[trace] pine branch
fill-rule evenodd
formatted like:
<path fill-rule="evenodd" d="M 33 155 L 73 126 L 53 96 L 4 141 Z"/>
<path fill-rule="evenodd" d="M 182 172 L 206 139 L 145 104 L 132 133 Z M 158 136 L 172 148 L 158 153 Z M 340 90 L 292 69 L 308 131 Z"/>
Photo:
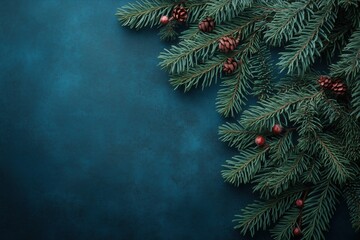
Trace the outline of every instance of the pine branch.
<path fill-rule="evenodd" d="M 291 239 L 292 235 L 292 231 L 296 225 L 297 219 L 298 219 L 299 213 L 298 209 L 294 208 L 286 212 L 284 215 L 275 226 L 271 231 L 271 235 L 274 240 L 287 240 Z"/>
<path fill-rule="evenodd" d="M 252 53 L 258 50 L 258 42 L 260 41 L 258 35 L 260 31 L 254 31 L 245 41 L 245 42 L 240 49 L 226 55 L 221 54 L 202 64 L 199 64 L 193 67 L 186 72 L 182 72 L 182 73 L 171 75 L 170 82 L 176 89 L 181 86 L 184 86 L 184 92 L 188 91 L 194 87 L 197 87 L 201 81 L 202 88 L 209 86 L 214 82 L 216 83 L 218 78 L 220 75 L 223 64 L 229 56 L 231 57 L 243 59 L 243 64 L 240 65 L 238 73 L 244 73 L 242 83 L 250 79 L 245 77 L 250 75 L 250 70 L 246 66 L 246 58 Z M 221 101 L 225 102 L 227 100 L 231 101 L 233 99 L 225 98 L 229 92 L 221 94 L 222 99 L 218 98 L 218 106 L 218 110 L 224 109 L 224 111 L 239 111 L 243 100 L 245 96 L 246 92 L 239 92 L 234 91 L 234 88 L 228 88 L 227 90 L 237 93 L 235 97 L 239 96 L 241 98 L 236 98 L 234 102 L 227 102 L 228 105 L 224 106 L 219 103 Z M 236 87 L 236 84 L 233 83 L 232 86 Z M 231 85 L 229 82 L 227 86 Z M 233 78 L 234 81 L 237 78 Z M 239 90 L 243 90 L 242 88 Z"/>
<path fill-rule="evenodd" d="M 257 28 L 244 42 L 241 46 L 236 56 L 237 59 L 241 59 L 239 60 L 240 65 L 238 70 L 235 75 L 225 78 L 222 84 L 223 88 L 219 90 L 216 103 L 217 111 L 226 117 L 231 116 L 233 117 L 242 110 L 242 106 L 245 105 L 246 97 L 249 93 L 250 86 L 253 77 L 251 71 L 248 66 L 250 61 L 253 60 L 251 56 L 260 50 L 259 41 L 260 43 L 260 36 L 261 30 L 264 25 Z"/>
<path fill-rule="evenodd" d="M 347 13 L 345 17 L 346 18 L 351 22 L 351 26 L 355 28 L 360 28 L 360 5 L 359 2 L 357 7 L 356 7 L 349 5 L 345 6 Z M 353 0 L 354 1 L 359 1 L 357 0 Z M 338 0 L 340 1 L 342 0 Z M 350 2 L 351 0 L 349 0 Z"/>
<path fill-rule="evenodd" d="M 253 129 L 257 129 L 260 127 L 268 129 L 277 123 L 281 123 L 285 120 L 285 127 L 288 119 L 286 119 L 296 106 L 300 103 L 304 102 L 313 101 L 321 97 L 323 93 L 313 90 L 304 90 L 303 92 L 299 92 L 293 91 L 282 94 L 277 95 L 267 99 L 266 101 L 260 101 L 258 106 L 254 106 L 245 111 L 244 112 L 241 120 L 241 124 L 247 128 Z"/>
<path fill-rule="evenodd" d="M 131 28 L 140 29 L 146 27 L 152 27 L 160 25 L 160 20 L 161 16 L 165 15 L 169 16 L 175 5 L 176 5 L 176 1 L 167 0 L 163 1 L 157 0 L 150 1 L 148 0 L 142 0 L 137 2 L 128 4 L 118 9 L 116 15 L 123 26 L 127 26 Z M 189 17 L 188 22 L 198 22 L 198 18 L 202 13 L 205 8 L 204 1 L 198 0 L 191 0 L 187 2 L 186 7 L 189 12 Z"/>
<path fill-rule="evenodd" d="M 320 102 L 319 99 L 316 101 L 311 101 L 300 103 L 298 107 L 290 116 L 291 121 L 298 125 L 297 127 L 299 136 L 298 143 L 298 148 L 302 151 L 306 152 L 311 155 L 312 155 L 318 152 L 315 142 L 315 136 L 318 132 L 322 132 L 323 127 L 321 119 L 317 116 L 318 110 L 317 106 Z"/>
<path fill-rule="evenodd" d="M 229 147 L 235 147 L 240 150 L 248 147 L 252 145 L 256 136 L 258 133 L 254 131 L 250 131 L 243 128 L 240 123 L 226 123 L 219 127 L 219 130 L 220 140 L 224 142 L 228 142 Z"/>
<path fill-rule="evenodd" d="M 338 16 L 335 22 L 334 28 L 332 30 L 328 35 L 328 40 L 324 40 L 324 44 L 321 50 L 320 51 L 321 53 L 327 61 L 327 63 L 332 63 L 334 59 L 335 56 L 342 53 L 343 49 L 346 45 L 351 34 L 353 29 L 352 23 L 352 19 L 348 19 L 348 11 L 344 10 L 345 9 L 340 8 L 338 14 Z"/>
<path fill-rule="evenodd" d="M 338 197 L 340 194 L 339 190 L 329 179 L 324 181 L 316 184 L 314 188 L 310 193 L 305 201 L 305 207 L 303 211 L 303 224 L 304 226 L 303 231 L 304 239 L 308 240 L 312 240 L 325 239 L 323 232 L 328 229 L 330 220 L 334 213 L 338 202 Z"/>
<path fill-rule="evenodd" d="M 280 60 L 277 65 L 281 66 L 281 71 L 288 69 L 287 73 L 296 73 L 301 76 L 315 60 L 315 57 L 320 56 L 320 50 L 323 45 L 323 39 L 327 39 L 327 34 L 332 30 L 337 15 L 337 11 L 332 4 L 330 0 L 327 5 L 314 14 L 314 18 L 311 19 L 306 26 L 301 32 L 301 34 L 294 37 L 293 39 L 293 43 L 286 47 L 286 51 L 280 53 Z"/>
<path fill-rule="evenodd" d="M 343 114 L 348 115 L 343 106 L 342 106 L 334 99 L 330 99 L 325 96 L 323 96 L 322 100 L 318 102 L 317 109 L 318 116 L 322 119 L 322 125 L 324 126 L 330 124 L 332 124 L 340 120 L 340 118 L 344 116 L 345 115 Z"/>
<path fill-rule="evenodd" d="M 269 148 L 264 148 L 262 149 L 258 149 L 256 150 L 252 149 L 248 149 L 244 150 L 238 155 L 233 157 L 232 160 L 227 160 L 226 165 L 222 165 L 227 169 L 222 170 L 222 175 L 225 180 L 226 181 L 238 187 L 241 183 L 248 183 L 255 175 L 259 171 L 261 167 L 261 163 L 265 161 L 265 154 Z"/>
<path fill-rule="evenodd" d="M 293 142 L 293 132 L 291 131 L 286 131 L 283 136 L 275 141 L 270 142 L 270 158 L 272 162 L 277 163 L 281 163 L 287 160 L 289 155 L 290 150 L 294 147 Z"/>
<path fill-rule="evenodd" d="M 202 62 L 213 57 L 218 47 L 218 43 L 219 39 L 225 36 L 234 36 L 239 35 L 242 39 L 246 39 L 255 29 L 255 24 L 265 18 L 265 15 L 254 15 L 254 10 L 247 12 L 247 15 L 246 15 L 235 18 L 232 22 L 222 25 L 218 25 L 214 33 L 215 34 L 206 34 L 202 33 L 196 34 L 193 32 L 199 31 L 194 28 L 188 31 L 182 36 L 182 40 L 178 46 L 174 45 L 169 49 L 165 49 L 165 51 L 160 54 L 159 58 L 161 61 L 160 66 L 169 70 L 170 73 L 181 73 L 188 70 L 196 65 L 200 62 Z"/>
<path fill-rule="evenodd" d="M 350 164 L 349 160 L 344 155 L 343 150 L 343 146 L 335 143 L 335 137 L 331 135 L 323 133 L 322 134 L 318 133 L 320 134 L 315 135 L 317 146 L 319 150 L 319 160 L 324 164 L 326 171 L 327 177 L 336 183 L 340 184 L 345 183 L 348 179 L 352 179 L 354 176 L 354 168 Z"/>
<path fill-rule="evenodd" d="M 287 75 L 281 78 L 277 81 L 274 84 L 274 89 L 277 89 L 276 94 L 281 94 L 293 91 L 302 91 L 307 88 L 314 83 L 314 79 L 318 79 L 320 75 L 319 73 L 313 72 L 308 72 L 303 76 L 295 76 Z"/>
<path fill-rule="evenodd" d="M 289 41 L 295 34 L 299 32 L 303 29 L 313 13 L 313 0 L 304 0 L 290 3 L 284 1 L 274 7 L 278 9 L 273 19 L 267 24 L 268 28 L 264 36 L 268 44 L 275 46 L 281 46 L 285 42 Z"/>
<path fill-rule="evenodd" d="M 178 26 L 177 22 L 173 21 L 172 21 L 163 27 L 161 28 L 160 29 L 158 36 L 159 35 L 161 40 L 172 41 L 178 38 L 179 34 L 176 30 L 177 24 Z"/>
<path fill-rule="evenodd" d="M 346 77 L 348 80 L 348 84 L 350 84 L 353 82 L 350 80 L 355 80 L 355 78 L 359 73 L 360 75 L 360 26 L 352 35 L 349 41 L 349 42 L 344 49 L 343 52 L 340 57 L 340 61 L 339 61 L 335 64 L 331 66 L 331 71 L 333 76 Z"/>
<path fill-rule="evenodd" d="M 247 66 L 248 64 L 245 58 L 240 64 L 238 70 L 235 75 L 228 77 L 223 79 L 221 88 L 218 93 L 216 105 L 217 111 L 221 114 L 226 117 L 230 116 L 234 117 L 235 115 L 242 110 L 242 106 L 245 105 L 246 97 L 249 93 L 250 86 L 251 80 L 252 75 L 249 75 L 250 71 Z"/>
<path fill-rule="evenodd" d="M 314 157 L 312 157 L 311 161 L 308 166 L 306 171 L 304 173 L 301 178 L 301 182 L 307 182 L 311 183 L 316 184 L 321 181 L 322 176 L 321 175 L 321 171 L 322 165 L 320 161 L 318 161 L 318 159 Z"/>
<path fill-rule="evenodd" d="M 268 97 L 273 94 L 272 77 L 273 68 L 272 70 L 273 61 L 272 63 L 271 58 L 270 52 L 264 44 L 261 44 L 260 49 L 257 53 L 251 60 L 251 72 L 254 77 L 253 95 L 257 96 L 260 100 L 264 99 Z"/>
<path fill-rule="evenodd" d="M 352 107 L 352 115 L 356 117 L 358 119 L 360 119 L 360 75 L 359 78 L 355 81 L 354 82 L 352 90 L 352 99 L 351 103 Z"/>
<path fill-rule="evenodd" d="M 194 87 L 198 87 L 198 86 L 201 81 L 202 88 L 209 86 L 214 82 L 216 82 L 220 75 L 222 68 L 223 63 L 227 58 L 226 56 L 222 55 L 218 57 L 215 57 L 210 61 L 192 68 L 188 71 L 184 73 L 171 75 L 170 80 L 171 85 L 176 89 L 180 87 L 180 86 L 184 87 L 184 92 L 188 91 Z"/>
<path fill-rule="evenodd" d="M 307 168 L 307 164 L 309 163 L 308 158 L 305 154 L 299 153 L 293 153 L 287 160 L 284 164 L 278 167 L 274 168 L 266 168 L 263 173 L 257 175 L 252 183 L 256 183 L 253 189 L 260 192 L 262 197 L 268 198 L 271 196 L 275 196 L 283 192 L 293 185 L 299 181 L 301 175 Z"/>
<path fill-rule="evenodd" d="M 343 195 L 346 201 L 349 210 L 350 218 L 353 227 L 356 231 L 360 231 L 360 183 L 359 185 L 360 180 L 358 176 L 357 179 L 347 184 L 346 188 L 344 189 L 344 193 Z"/>
<path fill-rule="evenodd" d="M 168 15 L 174 6 L 173 2 L 169 1 L 164 1 L 156 0 L 152 1 L 146 0 L 142 0 L 141 2 L 129 3 L 121 8 L 118 9 L 116 15 L 123 26 L 127 26 L 133 28 L 139 29 L 147 26 L 152 27 L 156 25 L 161 25 L 159 20 L 162 15 Z"/>
<path fill-rule="evenodd" d="M 299 186 L 296 190 L 292 191 L 287 191 L 273 199 L 264 202 L 258 201 L 249 205 L 243 209 L 241 215 L 236 215 L 237 219 L 233 220 L 239 223 L 234 227 L 241 229 L 241 233 L 245 235 L 249 231 L 253 238 L 255 231 L 261 230 L 265 230 L 272 222 L 276 222 L 292 205 L 295 200 L 300 197 L 303 188 Z"/>
<path fill-rule="evenodd" d="M 354 7 L 358 7 L 359 5 L 359 0 L 339 0 L 339 5 L 346 8 Z"/>
<path fill-rule="evenodd" d="M 212 16 L 218 24 L 219 23 L 230 20 L 235 17 L 246 8 L 251 6 L 253 2 L 253 0 L 211 0 L 207 2 L 206 6 L 205 15 L 204 17 L 208 16 Z"/>
<path fill-rule="evenodd" d="M 188 18 L 187 23 L 193 23 L 197 25 L 202 19 L 202 16 L 205 10 L 206 6 L 207 0 L 193 0 L 191 1 L 186 1 L 186 5 L 185 6 L 188 10 L 189 14 Z"/>
<path fill-rule="evenodd" d="M 349 161 L 354 162 L 360 162 L 360 155 L 358 154 L 360 151 L 360 123 L 355 117 L 350 115 L 344 110 L 343 110 L 339 119 L 336 126 L 336 133 L 338 137 L 342 140 L 339 141 L 344 148 L 343 150 L 345 154 L 345 157 L 349 159 Z"/>

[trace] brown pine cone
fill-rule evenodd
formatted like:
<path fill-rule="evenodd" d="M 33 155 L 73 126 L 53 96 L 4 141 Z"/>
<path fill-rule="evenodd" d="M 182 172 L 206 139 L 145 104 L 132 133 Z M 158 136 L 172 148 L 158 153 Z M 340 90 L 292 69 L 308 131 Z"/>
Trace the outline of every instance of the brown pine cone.
<path fill-rule="evenodd" d="M 227 53 L 234 50 L 237 46 L 239 41 L 232 37 L 222 37 L 219 41 L 219 50 L 222 52 Z"/>
<path fill-rule="evenodd" d="M 233 58 L 228 58 L 226 62 L 224 62 L 222 70 L 225 74 L 232 74 L 237 68 L 239 63 Z"/>
<path fill-rule="evenodd" d="M 215 22 L 212 18 L 208 17 L 206 18 L 202 21 L 200 22 L 198 28 L 199 26 L 199 29 L 203 32 L 212 32 L 215 28 Z"/>
<path fill-rule="evenodd" d="M 334 94 L 339 95 L 344 95 L 346 93 L 347 89 L 347 85 L 340 79 L 336 79 L 335 81 L 334 79 L 331 89 L 334 93 Z"/>
<path fill-rule="evenodd" d="M 331 89 L 333 82 L 329 76 L 321 75 L 318 81 L 318 82 L 321 87 L 325 89 Z"/>
<path fill-rule="evenodd" d="M 179 5 L 177 6 L 173 9 L 172 15 L 173 19 L 174 19 L 182 23 L 186 21 L 188 17 L 188 13 L 187 9 L 182 6 Z"/>

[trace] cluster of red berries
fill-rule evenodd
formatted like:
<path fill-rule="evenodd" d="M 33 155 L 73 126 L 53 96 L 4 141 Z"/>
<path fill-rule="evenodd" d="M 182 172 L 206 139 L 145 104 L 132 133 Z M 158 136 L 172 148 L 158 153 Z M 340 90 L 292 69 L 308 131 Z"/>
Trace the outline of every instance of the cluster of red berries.
<path fill-rule="evenodd" d="M 255 140 L 256 145 L 260 147 L 265 145 L 266 141 L 265 137 L 261 135 L 260 135 L 256 137 Z M 280 124 L 275 124 L 272 128 L 272 133 L 276 135 L 278 135 L 282 133 L 283 129 Z"/>

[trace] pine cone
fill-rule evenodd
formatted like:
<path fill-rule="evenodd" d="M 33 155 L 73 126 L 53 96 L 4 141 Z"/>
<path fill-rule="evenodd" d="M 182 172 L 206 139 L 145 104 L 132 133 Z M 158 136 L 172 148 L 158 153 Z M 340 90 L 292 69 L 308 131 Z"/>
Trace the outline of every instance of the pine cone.
<path fill-rule="evenodd" d="M 233 58 L 228 58 L 226 62 L 224 62 L 223 67 L 223 69 L 222 69 L 225 74 L 231 74 L 236 70 L 238 66 L 238 62 Z"/>
<path fill-rule="evenodd" d="M 173 19 L 176 19 L 177 21 L 182 22 L 182 23 L 186 21 L 188 17 L 188 13 L 187 9 L 182 6 L 178 5 L 180 6 L 176 6 L 173 10 L 172 15 Z"/>
<path fill-rule="evenodd" d="M 318 82 L 321 87 L 325 89 L 331 89 L 333 83 L 330 77 L 328 76 L 323 75 L 319 78 Z"/>
<path fill-rule="evenodd" d="M 331 89 L 334 93 L 334 94 L 339 95 L 344 95 L 346 93 L 347 89 L 347 85 L 340 79 L 336 79 L 333 83 Z"/>
<path fill-rule="evenodd" d="M 237 46 L 239 41 L 232 37 L 222 37 L 219 41 L 219 50 L 222 52 L 227 53 L 234 50 Z"/>
<path fill-rule="evenodd" d="M 212 32 L 215 28 L 215 22 L 212 18 L 208 17 L 206 18 L 202 21 L 200 22 L 198 28 L 199 26 L 199 29 L 203 32 Z"/>

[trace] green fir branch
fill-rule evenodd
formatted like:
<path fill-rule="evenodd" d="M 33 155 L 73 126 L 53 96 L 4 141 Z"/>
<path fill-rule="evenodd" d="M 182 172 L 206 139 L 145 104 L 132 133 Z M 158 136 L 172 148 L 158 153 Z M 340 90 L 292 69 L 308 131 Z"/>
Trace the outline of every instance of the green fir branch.
<path fill-rule="evenodd" d="M 169 41 L 173 41 L 178 38 L 179 34 L 176 30 L 177 26 L 178 26 L 177 22 L 173 21 L 172 21 L 165 25 L 164 27 L 160 28 L 158 35 L 159 35 L 161 40 Z"/>
<path fill-rule="evenodd" d="M 298 126 L 297 128 L 299 137 L 297 147 L 302 151 L 306 152 L 311 155 L 317 153 L 318 149 L 315 143 L 315 138 L 316 134 L 322 131 L 323 127 L 322 122 L 317 115 L 318 111 L 317 107 L 322 98 L 318 98 L 316 101 L 311 101 L 299 103 L 298 108 L 290 115 L 290 119 L 294 124 Z"/>
<path fill-rule="evenodd" d="M 248 147 L 254 144 L 254 140 L 257 134 L 259 134 L 255 131 L 252 131 L 244 129 L 239 122 L 237 123 L 226 123 L 220 126 L 219 129 L 220 140 L 223 142 L 227 142 L 230 147 L 235 147 L 240 150 Z"/>
<path fill-rule="evenodd" d="M 356 117 L 358 119 L 360 119 L 360 75 L 359 78 L 355 81 L 354 81 L 352 89 L 352 94 L 351 92 L 352 98 L 351 102 L 352 108 L 352 115 Z"/>
<path fill-rule="evenodd" d="M 337 11 L 330 0 L 327 5 L 314 14 L 313 18 L 309 21 L 305 28 L 302 30 L 300 34 L 292 38 L 292 43 L 286 47 L 286 51 L 280 53 L 280 61 L 276 64 L 281 67 L 281 71 L 288 69 L 287 73 L 295 73 L 299 75 L 303 75 L 310 65 L 315 62 L 315 57 L 320 56 L 320 50 L 323 46 L 323 40 L 328 38 L 327 35 L 332 29 L 337 15 Z"/>
<path fill-rule="evenodd" d="M 321 133 L 323 134 L 319 134 L 315 135 L 316 139 L 315 143 L 317 143 L 317 147 L 319 152 L 319 160 L 323 163 L 326 170 L 327 177 L 336 183 L 340 184 L 344 183 L 348 180 L 353 178 L 355 173 L 354 171 L 355 169 L 351 166 L 349 161 L 344 154 L 344 150 L 343 146 L 335 143 L 335 137 L 329 134 Z"/>
<path fill-rule="evenodd" d="M 153 27 L 160 24 L 160 17 L 164 15 L 169 15 L 174 5 L 172 1 L 163 1 L 157 0 L 151 1 L 147 0 L 143 0 L 140 2 L 130 3 L 118 9 L 116 15 L 123 26 L 127 26 L 133 28 L 139 29 L 145 27 Z"/>
<path fill-rule="evenodd" d="M 251 71 L 249 67 L 249 62 L 253 60 L 251 56 L 260 50 L 260 35 L 263 24 L 249 36 L 244 42 L 241 46 L 239 51 L 235 51 L 236 53 L 236 58 L 239 59 L 239 68 L 234 75 L 227 77 L 223 78 L 222 89 L 219 90 L 217 98 L 216 106 L 218 112 L 226 117 L 231 116 L 233 117 L 242 110 L 242 106 L 245 105 L 247 99 L 246 97 L 249 93 L 250 88 L 253 81 L 253 76 Z"/>
<path fill-rule="evenodd" d="M 253 4 L 253 0 L 211 0 L 206 3 L 205 16 L 203 17 L 209 16 L 213 17 L 217 23 L 221 23 L 225 21 L 228 21 L 237 16 L 246 8 L 251 6 Z"/>
<path fill-rule="evenodd" d="M 351 223 L 353 227 L 356 231 L 360 231 L 360 180 L 359 176 L 353 181 L 349 182 L 344 190 L 344 194 L 343 195 L 347 204 L 350 216 Z"/>
<path fill-rule="evenodd" d="M 359 0 L 339 0 L 339 3 L 338 4 L 343 7 L 345 8 L 358 7 L 359 5 Z"/>
<path fill-rule="evenodd" d="M 355 31 L 354 31 L 350 39 L 348 44 L 345 47 L 342 54 L 341 53 L 340 59 L 339 61 L 331 66 L 331 72 L 333 76 L 336 76 L 343 77 L 347 78 L 349 84 L 354 83 L 351 81 L 354 81 L 357 75 L 360 74 L 360 27 Z"/>
<path fill-rule="evenodd" d="M 257 96 L 260 101 L 272 95 L 273 91 L 272 77 L 273 69 L 272 70 L 273 63 L 271 60 L 270 52 L 264 44 L 261 44 L 259 49 L 256 54 L 251 60 L 251 73 L 254 77 L 253 95 Z"/>
<path fill-rule="evenodd" d="M 270 158 L 272 162 L 277 163 L 281 163 L 287 160 L 290 152 L 290 150 L 292 150 L 294 146 L 293 141 L 293 131 L 288 130 L 284 132 L 286 133 L 282 136 L 278 139 L 270 142 Z"/>
<path fill-rule="evenodd" d="M 164 52 L 160 53 L 159 58 L 161 60 L 160 65 L 162 68 L 167 69 L 171 73 L 181 73 L 188 70 L 196 65 L 200 62 L 202 62 L 213 57 L 218 47 L 218 43 L 219 39 L 225 36 L 235 36 L 239 35 L 242 39 L 246 39 L 250 34 L 254 32 L 256 23 L 262 20 L 267 16 L 263 15 L 252 15 L 253 12 L 249 11 L 248 15 L 240 16 L 235 19 L 230 23 L 227 23 L 223 25 L 218 25 L 213 34 L 205 34 L 203 33 L 195 34 L 197 30 L 194 28 L 184 33 L 182 37 L 183 40 L 177 45 L 173 45 L 170 49 L 165 49 Z"/>
<path fill-rule="evenodd" d="M 262 149 L 248 149 L 244 150 L 238 155 L 233 157 L 232 160 L 227 160 L 225 165 L 222 166 L 226 169 L 222 170 L 222 176 L 225 181 L 238 186 L 242 183 L 248 183 L 255 175 L 261 168 L 261 163 L 265 161 L 266 151 L 267 153 L 268 148 L 264 148 Z"/>
<path fill-rule="evenodd" d="M 313 189 L 310 193 L 305 201 L 305 206 L 303 212 L 303 226 L 304 226 L 302 230 L 303 234 L 303 238 L 307 240 L 312 240 L 325 239 L 324 231 L 328 230 L 330 220 L 334 213 L 338 202 L 338 197 L 340 194 L 338 187 L 329 180 L 325 180 L 316 184 Z"/>
<path fill-rule="evenodd" d="M 272 238 L 275 240 L 287 240 L 291 239 L 293 230 L 296 225 L 299 215 L 299 210 L 295 208 L 291 208 L 293 209 L 288 210 L 275 226 L 274 228 L 270 230 Z"/>
<path fill-rule="evenodd" d="M 222 55 L 218 57 L 214 57 L 211 61 L 205 62 L 207 63 L 197 65 L 197 66 L 190 69 L 186 72 L 181 74 L 177 74 L 171 75 L 170 80 L 170 84 L 176 89 L 183 86 L 185 92 L 188 91 L 194 87 L 198 87 L 201 81 L 202 88 L 209 86 L 214 82 L 216 82 L 220 75 L 221 74 L 223 62 L 228 58 Z"/>
<path fill-rule="evenodd" d="M 327 35 L 328 39 L 324 40 L 322 49 L 320 51 L 324 59 L 325 58 L 327 62 L 327 63 L 331 64 L 334 60 L 335 59 L 333 58 L 342 53 L 343 49 L 346 45 L 351 34 L 353 29 L 353 27 L 351 23 L 352 21 L 346 18 L 348 12 L 341 8 L 339 10 L 338 16 L 335 22 L 334 27 L 331 32 Z"/>
<path fill-rule="evenodd" d="M 295 200 L 300 197 L 303 188 L 299 186 L 295 190 L 287 191 L 280 195 L 275 198 L 265 201 L 256 201 L 242 209 L 241 215 L 237 215 L 235 220 L 238 224 L 234 228 L 241 229 L 241 233 L 245 235 L 248 231 L 252 237 L 254 236 L 256 231 L 261 230 L 265 230 L 272 222 L 276 222 L 289 208 L 291 208 Z"/>
<path fill-rule="evenodd" d="M 275 46 L 281 46 L 285 42 L 289 41 L 294 35 L 302 30 L 313 14 L 313 0 L 303 0 L 301 1 L 293 2 L 289 3 L 284 1 L 275 6 L 275 8 L 278 8 L 275 15 L 272 20 L 267 24 L 268 28 L 264 36 L 268 44 Z"/>
<path fill-rule="evenodd" d="M 360 163 L 360 154 L 359 156 L 360 148 L 360 123 L 354 116 L 350 115 L 347 111 L 343 110 L 339 119 L 336 126 L 336 133 L 338 141 L 342 145 L 345 156 L 351 162 L 356 163 Z M 357 171 L 360 171 L 354 166 L 352 167 Z M 359 175 L 360 173 L 355 174 Z"/>
<path fill-rule="evenodd" d="M 247 99 L 246 97 L 249 93 L 250 86 L 251 80 L 250 70 L 248 69 L 248 65 L 245 59 L 239 63 L 239 68 L 234 75 L 224 78 L 221 85 L 221 88 L 218 93 L 216 104 L 217 111 L 221 114 L 226 117 L 230 116 L 233 117 L 242 110 L 242 106 L 245 105 Z"/>
<path fill-rule="evenodd" d="M 276 89 L 276 94 L 281 94 L 293 91 L 303 91 L 303 89 L 306 89 L 313 84 L 315 80 L 313 79 L 318 79 L 320 75 L 319 73 L 313 72 L 309 71 L 311 72 L 307 72 L 304 76 L 296 76 L 286 75 L 274 83 L 274 89 Z"/>
<path fill-rule="evenodd" d="M 321 175 L 322 165 L 321 163 L 316 157 L 312 157 L 312 158 L 306 170 L 302 176 L 301 177 L 301 182 L 306 182 L 316 184 L 321 181 L 322 176 Z"/>
<path fill-rule="evenodd" d="M 175 5 L 180 2 L 173 1 L 169 0 L 162 1 L 158 0 L 148 1 L 150 0 L 142 0 L 134 3 L 129 3 L 118 9 L 116 15 L 123 26 L 126 26 L 131 28 L 140 29 L 146 27 L 152 27 L 161 25 L 160 18 L 165 15 L 168 16 L 170 15 Z M 204 1 L 198 0 L 191 0 L 187 2 L 186 7 L 189 11 L 189 15 L 188 22 L 199 22 L 198 18 L 202 13 L 205 8 Z"/>
<path fill-rule="evenodd" d="M 287 119 L 289 115 L 299 103 L 305 102 L 312 101 L 321 97 L 324 92 L 320 92 L 313 90 L 303 90 L 303 92 L 293 91 L 282 94 L 277 95 L 270 98 L 266 99 L 266 101 L 260 101 L 257 106 L 250 107 L 248 110 L 244 111 L 241 121 L 241 124 L 247 128 L 254 129 L 261 129 L 265 128 L 268 129 L 275 124 L 284 122 L 283 126 L 287 126 Z"/>
<path fill-rule="evenodd" d="M 318 115 L 320 119 L 321 117 L 322 125 L 327 125 L 332 124 L 339 121 L 345 115 L 343 114 L 348 115 L 348 113 L 344 110 L 344 106 L 341 106 L 337 100 L 328 98 L 324 95 L 322 99 L 318 102 L 317 111 L 317 115 Z"/>
<path fill-rule="evenodd" d="M 309 163 L 308 158 L 305 154 L 301 153 L 294 153 L 290 155 L 286 162 L 278 167 L 272 168 L 274 167 L 266 168 L 264 169 L 263 173 L 257 175 L 252 183 L 256 184 L 253 189 L 260 192 L 262 197 L 268 198 L 271 196 L 275 196 L 285 191 L 299 181 L 300 177 L 307 168 L 307 164 Z"/>
<path fill-rule="evenodd" d="M 348 7 L 345 7 L 347 13 L 345 17 L 346 18 L 352 23 L 349 24 L 355 28 L 360 28 L 360 4 L 359 2 L 357 7 L 356 7 L 348 5 Z M 359 0 L 355 0 L 353 1 L 357 1 Z"/>

